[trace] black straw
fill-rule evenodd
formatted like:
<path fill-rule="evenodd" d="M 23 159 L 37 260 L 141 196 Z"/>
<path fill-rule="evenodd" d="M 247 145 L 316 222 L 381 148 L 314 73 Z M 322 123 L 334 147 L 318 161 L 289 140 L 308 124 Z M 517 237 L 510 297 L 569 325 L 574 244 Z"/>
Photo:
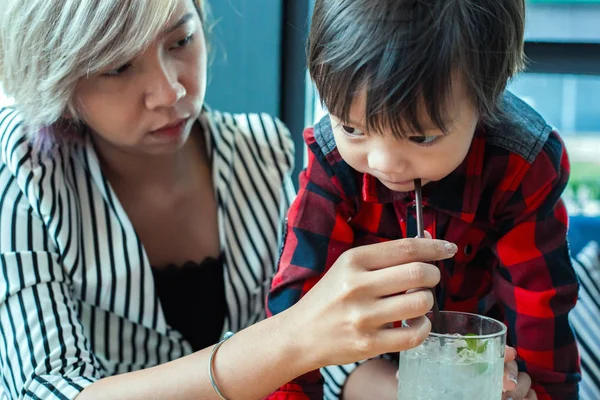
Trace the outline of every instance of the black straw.
<path fill-rule="evenodd" d="M 415 189 L 415 193 L 416 215 L 417 224 L 418 238 L 425 238 L 424 232 L 423 209 L 421 179 L 414 179 Z M 443 328 L 442 316 L 441 318 L 435 287 L 431 289 L 433 296 L 434 300 L 433 311 L 434 316 L 432 326 L 434 332 L 442 334 L 445 333 L 440 330 Z"/>

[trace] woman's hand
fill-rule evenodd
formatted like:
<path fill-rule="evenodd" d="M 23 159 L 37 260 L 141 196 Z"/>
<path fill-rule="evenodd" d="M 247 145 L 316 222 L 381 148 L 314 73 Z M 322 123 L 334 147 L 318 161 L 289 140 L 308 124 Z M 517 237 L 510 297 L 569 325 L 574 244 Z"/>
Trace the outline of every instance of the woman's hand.
<path fill-rule="evenodd" d="M 505 365 L 503 385 L 503 400 L 538 400 L 536 393 L 531 388 L 531 378 L 527 373 L 521 372 L 519 374 L 517 364 L 515 360 L 517 353 L 514 348 L 507 346 L 505 353 Z"/>
<path fill-rule="evenodd" d="M 346 364 L 390 352 L 397 352 L 417 346 L 424 341 L 431 329 L 430 320 L 424 316 L 433 306 L 433 296 L 430 289 L 440 282 L 440 271 L 428 262 L 450 258 L 458 251 L 456 245 L 441 240 L 425 239 L 401 239 L 392 241 L 354 248 L 342 254 L 326 274 L 289 312 L 294 314 L 288 320 L 300 334 L 298 339 L 314 356 L 315 369 L 322 366 L 336 364 Z M 403 320 L 410 320 L 410 327 L 394 328 L 391 323 Z"/>

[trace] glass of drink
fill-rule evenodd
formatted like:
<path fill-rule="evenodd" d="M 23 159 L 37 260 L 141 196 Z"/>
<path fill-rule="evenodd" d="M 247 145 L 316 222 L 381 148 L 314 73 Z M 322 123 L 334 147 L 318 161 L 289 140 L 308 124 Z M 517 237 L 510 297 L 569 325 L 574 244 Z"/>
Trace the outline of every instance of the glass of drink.
<path fill-rule="evenodd" d="M 423 344 L 415 348 L 400 352 L 398 400 L 463 400 L 467 399 L 490 400 L 500 400 L 502 396 L 505 346 L 506 342 L 506 326 L 499 321 L 486 317 L 469 313 L 441 311 L 437 325 Z M 433 323 L 433 312 L 427 315 Z"/>

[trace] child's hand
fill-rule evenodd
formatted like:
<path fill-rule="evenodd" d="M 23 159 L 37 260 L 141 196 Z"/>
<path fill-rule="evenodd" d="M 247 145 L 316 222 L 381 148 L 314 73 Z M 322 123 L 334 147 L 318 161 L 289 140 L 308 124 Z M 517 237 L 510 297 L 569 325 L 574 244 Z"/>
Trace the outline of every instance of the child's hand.
<path fill-rule="evenodd" d="M 431 322 L 424 316 L 433 306 L 433 296 L 430 289 L 440 282 L 440 270 L 429 262 L 451 258 L 457 252 L 456 245 L 441 240 L 425 239 L 401 239 L 392 241 L 357 247 L 343 253 L 329 270 L 296 305 L 287 311 L 290 322 L 296 332 L 303 332 L 298 337 L 299 344 L 317 358 L 312 360 L 316 368 L 327 365 L 346 364 L 385 353 L 402 351 L 416 346 L 425 340 L 431 330 Z M 410 327 L 394 328 L 391 323 L 410 319 Z"/>
<path fill-rule="evenodd" d="M 517 353 L 513 347 L 506 346 L 505 357 L 505 367 L 503 385 L 503 400 L 538 400 L 537 396 L 531 388 L 531 379 L 527 373 L 521 372 L 519 374 L 517 364 L 515 360 Z"/>

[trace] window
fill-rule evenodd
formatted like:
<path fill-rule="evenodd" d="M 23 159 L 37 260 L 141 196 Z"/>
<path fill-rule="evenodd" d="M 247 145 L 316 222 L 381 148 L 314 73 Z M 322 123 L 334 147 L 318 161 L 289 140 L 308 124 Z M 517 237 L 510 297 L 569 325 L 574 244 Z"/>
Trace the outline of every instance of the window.
<path fill-rule="evenodd" d="M 527 5 L 526 52 L 529 58 L 528 70 L 519 76 L 509 85 L 509 89 L 534 107 L 548 122 L 559 130 L 564 140 L 571 162 L 571 176 L 569 185 L 564 197 L 571 215 L 581 214 L 595 216 L 600 215 L 600 124 L 600 23 L 600 0 L 529 0 Z"/>
<path fill-rule="evenodd" d="M 527 9 L 526 40 L 530 41 L 584 43 L 597 43 L 600 36 L 600 26 L 598 22 L 600 7 L 600 0 L 527 0 Z"/>

